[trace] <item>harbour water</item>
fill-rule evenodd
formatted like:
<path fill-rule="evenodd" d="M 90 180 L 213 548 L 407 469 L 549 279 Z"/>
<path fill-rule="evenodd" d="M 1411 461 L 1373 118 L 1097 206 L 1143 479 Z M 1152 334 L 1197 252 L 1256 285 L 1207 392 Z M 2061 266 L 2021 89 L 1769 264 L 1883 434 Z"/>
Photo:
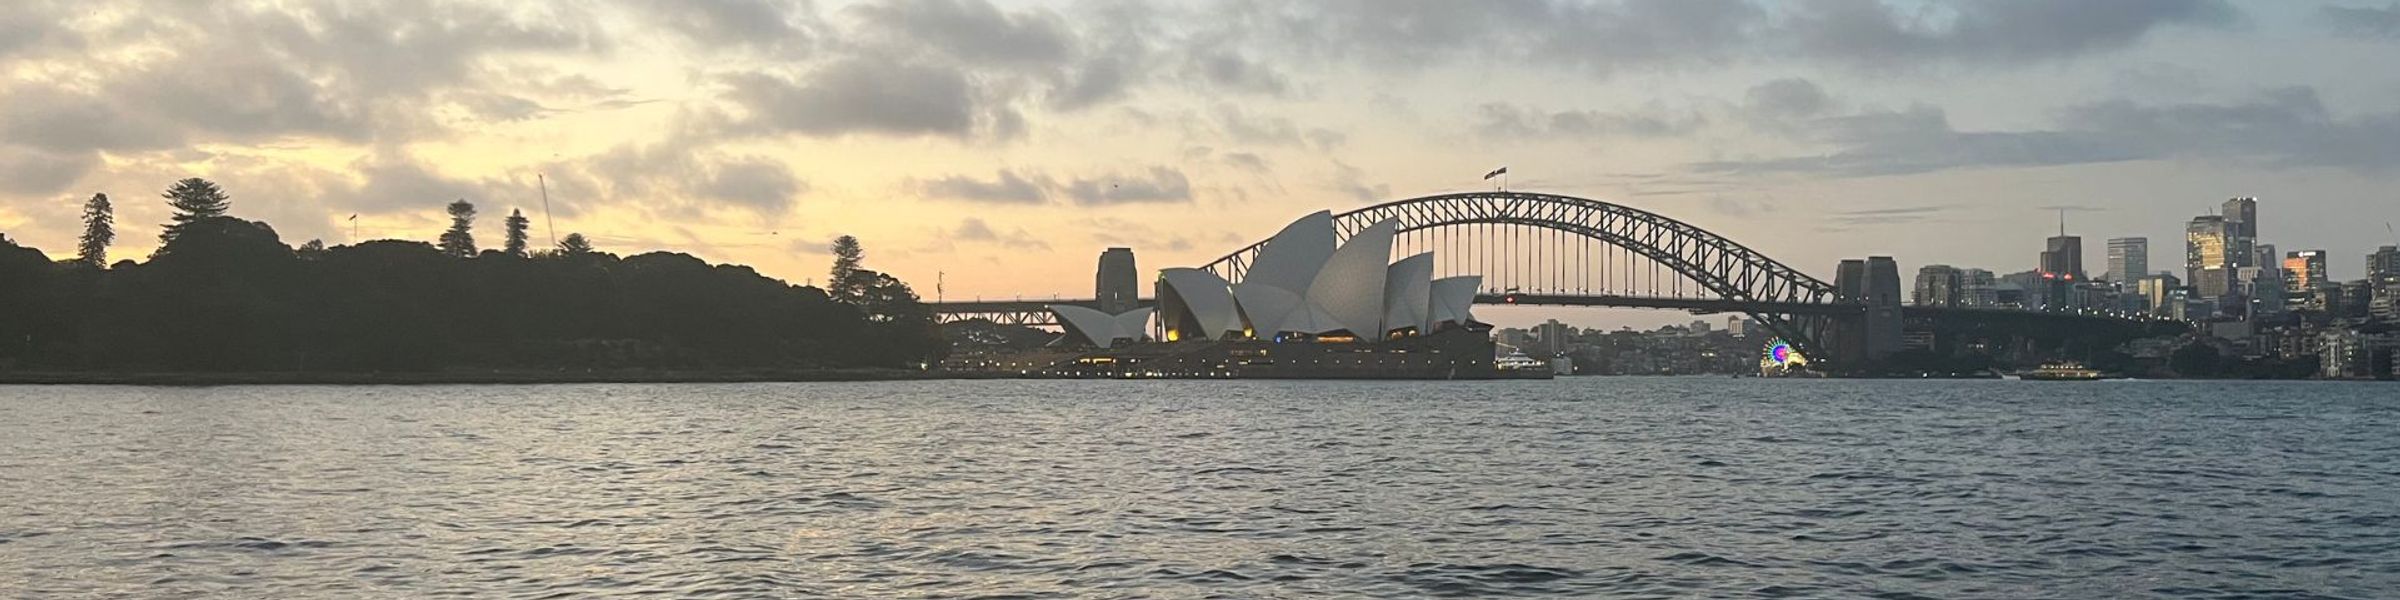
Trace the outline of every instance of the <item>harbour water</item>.
<path fill-rule="evenodd" d="M 2366 383 L 1903 381 L 1575 378 L 1504 382 L 962 381 L 802 384 L 155 388 L 0 386 L 0 598 L 410 598 L 453 597 L 937 598 L 1696 597 L 2057 598 L 2391 598 L 2400 588 L 2400 386 Z"/>

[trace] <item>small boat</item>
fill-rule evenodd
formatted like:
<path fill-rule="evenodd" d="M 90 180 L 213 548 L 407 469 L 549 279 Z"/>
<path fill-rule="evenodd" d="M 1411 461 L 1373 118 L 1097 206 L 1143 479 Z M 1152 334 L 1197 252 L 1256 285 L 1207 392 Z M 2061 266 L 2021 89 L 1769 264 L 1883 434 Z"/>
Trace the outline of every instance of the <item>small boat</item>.
<path fill-rule="evenodd" d="M 2090 381 L 2103 379 L 2101 372 L 2088 368 L 2079 363 L 2068 361 L 2046 363 L 2036 369 L 2020 373 L 2019 378 L 2023 380 L 2044 381 Z"/>

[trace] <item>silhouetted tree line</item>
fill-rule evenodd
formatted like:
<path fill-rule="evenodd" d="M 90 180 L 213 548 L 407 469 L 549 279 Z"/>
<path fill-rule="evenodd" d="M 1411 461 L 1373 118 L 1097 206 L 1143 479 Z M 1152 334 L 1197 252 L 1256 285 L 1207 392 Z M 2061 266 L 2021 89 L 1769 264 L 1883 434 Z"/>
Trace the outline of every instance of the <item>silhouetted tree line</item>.
<path fill-rule="evenodd" d="M 148 261 L 102 265 L 114 222 L 106 196 L 95 196 L 86 208 L 84 237 L 76 260 L 53 262 L 41 252 L 0 238 L 0 366 L 31 370 L 202 371 L 393 371 L 453 368 L 690 369 L 729 368 L 904 367 L 938 359 L 945 347 L 930 311 L 902 281 L 861 267 L 858 243 L 846 235 L 838 245 L 834 291 L 791 285 L 738 265 L 712 265 L 685 253 L 653 252 L 623 258 L 597 250 L 580 234 L 569 235 L 554 252 L 526 252 L 522 215 L 508 217 L 506 249 L 476 251 L 469 229 L 474 207 L 462 200 L 446 207 L 454 222 L 437 244 L 386 239 L 329 248 L 314 239 L 295 250 L 267 224 L 226 216 L 231 197 L 211 182 L 187 178 L 165 194 L 177 213 L 162 235 L 163 244 Z"/>

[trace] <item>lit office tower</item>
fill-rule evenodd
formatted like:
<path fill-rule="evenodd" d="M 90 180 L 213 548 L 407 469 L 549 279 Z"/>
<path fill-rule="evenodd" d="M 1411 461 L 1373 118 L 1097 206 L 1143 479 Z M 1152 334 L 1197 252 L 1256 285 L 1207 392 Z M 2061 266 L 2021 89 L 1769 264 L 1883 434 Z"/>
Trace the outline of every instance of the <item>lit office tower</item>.
<path fill-rule="evenodd" d="M 1920 268 L 1917 274 L 1911 300 L 1915 306 L 1929 306 L 1954 307 L 1962 304 L 1963 273 L 1958 269 L 1947 265 L 1928 265 Z"/>
<path fill-rule="evenodd" d="M 2312 305 L 2316 288 L 2327 282 L 2327 264 L 2325 251 L 2320 250 L 2303 250 L 2286 253 L 2282 268 L 2287 302 L 2294 306 Z M 2324 309 L 2320 304 L 2313 308 Z"/>
<path fill-rule="evenodd" d="M 1099 310 L 1112 315 L 1132 310 L 1138 306 L 1138 294 L 1139 280 L 1134 253 L 1130 248 L 1114 247 L 1105 250 L 1099 257 L 1096 278 L 1096 297 Z"/>
<path fill-rule="evenodd" d="M 2193 218 L 2187 226 L 2186 243 L 2185 279 L 2194 289 L 2195 295 L 2204 298 L 2214 298 L 2225 294 L 2231 287 L 2231 262 L 2228 256 L 2231 229 L 2226 218 L 2218 215 L 2204 215 Z"/>
<path fill-rule="evenodd" d="M 2248 197 L 2236 197 L 2223 202 L 2221 213 L 2227 225 L 2227 257 L 2230 267 L 2240 267 L 2261 266 L 2262 262 L 2272 261 L 2272 256 L 2263 261 L 2254 254 L 2257 235 L 2257 199 Z"/>
<path fill-rule="evenodd" d="M 2146 237 L 2111 238 L 2108 242 L 2108 271 L 2107 276 L 2112 282 L 2129 283 L 2148 275 L 2148 246 Z"/>

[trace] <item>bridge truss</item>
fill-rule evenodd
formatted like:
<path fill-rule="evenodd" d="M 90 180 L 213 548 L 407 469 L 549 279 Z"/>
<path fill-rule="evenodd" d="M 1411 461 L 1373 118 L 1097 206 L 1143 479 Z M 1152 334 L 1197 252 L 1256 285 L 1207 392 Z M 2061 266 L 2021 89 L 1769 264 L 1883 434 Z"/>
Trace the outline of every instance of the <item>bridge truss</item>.
<path fill-rule="evenodd" d="M 1482 275 L 1484 301 L 1549 298 L 1539 303 L 1677 308 L 1699 312 L 1742 312 L 1806 352 L 1815 353 L 1830 326 L 1830 316 L 1859 310 L 1837 298 L 1836 287 L 1725 237 L 1681 221 L 1636 208 L 1590 199 L 1538 193 L 1494 191 L 1440 195 L 1390 202 L 1335 215 L 1335 227 L 1345 237 L 1388 218 L 1400 224 L 1394 244 L 1396 257 L 1434 251 L 1436 276 Z M 1239 281 L 1264 246 L 1260 241 L 1203 267 L 1231 281 Z"/>

